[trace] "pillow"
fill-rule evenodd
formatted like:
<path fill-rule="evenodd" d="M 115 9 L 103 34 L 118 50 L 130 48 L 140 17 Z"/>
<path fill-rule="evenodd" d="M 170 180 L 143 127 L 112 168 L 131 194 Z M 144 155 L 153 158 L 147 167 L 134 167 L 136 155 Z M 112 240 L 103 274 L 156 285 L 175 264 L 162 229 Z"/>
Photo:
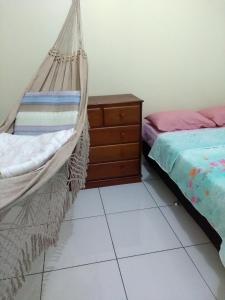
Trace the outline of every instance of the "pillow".
<path fill-rule="evenodd" d="M 21 102 L 21 104 L 16 118 L 14 130 L 14 134 L 19 135 L 35 135 L 59 131 L 74 128 L 77 121 L 77 119 L 80 101 L 80 91 L 61 91 L 59 92 L 46 92 L 26 93 Z"/>
<path fill-rule="evenodd" d="M 180 111 L 160 112 L 151 114 L 146 117 L 146 119 L 150 121 L 158 130 L 166 132 L 170 131 L 183 130 L 187 130 L 203 128 L 211 128 L 216 127 L 216 124 L 212 121 L 203 116 L 199 113 L 198 112 L 190 111 L 184 110 L 186 111 Z"/>
<path fill-rule="evenodd" d="M 220 106 L 222 107 L 214 107 L 201 110 L 198 112 L 207 118 L 211 120 L 216 123 L 217 126 L 224 126 L 225 124 L 225 106 Z"/>

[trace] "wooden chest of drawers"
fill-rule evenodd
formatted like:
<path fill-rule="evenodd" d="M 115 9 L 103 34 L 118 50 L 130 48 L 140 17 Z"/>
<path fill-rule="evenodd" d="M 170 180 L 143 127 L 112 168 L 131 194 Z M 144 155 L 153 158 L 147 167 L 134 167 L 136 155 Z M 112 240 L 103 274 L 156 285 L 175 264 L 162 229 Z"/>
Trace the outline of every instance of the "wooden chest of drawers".
<path fill-rule="evenodd" d="M 132 95 L 115 95 L 111 96 L 101 96 L 89 97 L 88 113 L 90 126 L 90 138 L 91 142 L 90 155 L 90 161 L 88 170 L 88 174 L 86 186 L 88 188 L 135 182 L 139 182 L 141 179 L 141 134 L 142 112 L 142 101 Z"/>

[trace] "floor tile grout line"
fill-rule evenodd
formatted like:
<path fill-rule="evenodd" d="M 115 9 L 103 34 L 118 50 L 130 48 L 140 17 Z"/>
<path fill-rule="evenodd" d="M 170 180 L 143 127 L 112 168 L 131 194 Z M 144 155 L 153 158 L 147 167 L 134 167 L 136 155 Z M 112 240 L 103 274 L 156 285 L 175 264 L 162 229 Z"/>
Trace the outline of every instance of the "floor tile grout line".
<path fill-rule="evenodd" d="M 152 209 L 160 207 L 170 207 L 174 205 L 172 204 L 165 205 L 161 206 L 158 206 L 156 202 L 156 206 L 150 207 L 141 208 L 125 210 L 121 211 L 111 212 L 105 214 L 107 215 L 111 215 L 123 213 L 135 211 L 145 210 Z M 98 214 L 96 215 L 89 216 L 83 217 L 73 218 L 69 219 L 65 219 L 64 218 L 63 223 L 73 221 L 87 219 L 95 218 L 99 217 L 103 217 L 106 215 L 104 214 Z M 5 229 L 0 230 L 1 233 L 1 231 L 5 231 L 13 228 L 7 228 Z M 153 198 L 154 202 L 156 201 Z"/>
<path fill-rule="evenodd" d="M 161 213 L 161 214 L 169 226 L 179 242 L 181 245 L 183 249 L 184 247 L 184 246 L 176 233 L 166 217 L 165 216 L 162 211 L 161 206 L 158 205 L 158 203 L 156 203 L 157 205 L 157 207 Z M 148 192 L 154 199 L 155 200 L 154 196 L 152 195 L 151 190 L 150 192 L 146 186 L 145 186 Z"/>
<path fill-rule="evenodd" d="M 36 272 L 32 273 L 24 274 L 24 277 L 35 276 L 35 275 L 39 275 L 43 273 L 41 270 L 40 272 Z M 14 276 L 6 278 L 0 278 L 0 281 L 4 280 L 8 280 L 13 278 L 17 278 Z"/>
<path fill-rule="evenodd" d="M 106 215 L 102 214 L 98 214 L 98 215 L 89 216 L 85 217 L 80 217 L 76 218 L 66 219 L 63 221 L 63 223 L 73 221 L 87 219 L 95 218 L 99 217 L 103 217 Z"/>
<path fill-rule="evenodd" d="M 44 273 L 44 264 L 45 254 L 44 252 L 43 265 L 42 271 L 36 272 L 32 272 L 25 274 L 24 275 L 25 278 L 31 276 L 40 275 Z M 3 280 L 9 280 L 13 278 L 15 278 L 15 276 L 11 276 L 13 277 L 6 278 L 2 278 L 2 280 L 0 277 L 0 281 Z M 40 253 L 40 255 L 36 257 L 36 259 L 40 257 L 41 255 Z"/>
<path fill-rule="evenodd" d="M 216 297 L 208 285 L 208 284 L 195 264 L 190 256 L 186 250 L 186 248 L 187 248 L 200 245 L 206 245 L 211 243 L 209 242 L 202 243 L 186 246 L 183 245 L 171 226 L 169 222 L 162 212 L 161 207 L 156 203 L 156 207 L 147 208 L 132 210 L 106 214 L 104 205 L 100 190 L 99 188 L 99 192 L 104 212 L 104 215 L 99 215 L 81 218 L 77 218 L 69 220 L 64 220 L 67 221 L 74 221 L 82 219 L 92 218 L 99 217 L 105 217 L 110 235 L 111 240 L 113 247 L 116 259 L 107 260 L 80 265 L 68 267 L 60 269 L 45 271 L 44 272 L 45 260 L 45 252 L 44 255 L 43 271 L 38 273 L 39 272 L 25 275 L 27 276 L 39 274 L 42 274 L 41 287 L 40 296 L 40 300 L 42 299 L 42 294 L 43 282 L 44 274 L 47 273 L 57 271 L 74 268 L 91 265 L 94 264 L 102 263 L 110 261 L 115 261 L 117 262 L 121 278 L 125 293 L 127 300 L 128 300 L 128 298 L 120 267 L 119 262 L 120 258 L 121 260 L 123 259 L 135 257 L 163 252 L 172 251 L 177 249 L 181 249 L 183 248 L 190 259 L 194 265 L 202 279 L 210 290 L 214 298 L 216 299 Z M 109 225 L 107 217 L 107 215 L 111 215 L 129 212 L 143 210 L 152 209 L 154 208 L 158 208 L 167 222 L 170 227 L 176 236 L 178 240 L 181 244 L 182 246 L 178 248 L 169 249 L 165 249 L 165 250 L 146 253 L 129 256 L 118 258 L 116 252 Z M 143 183 L 148 192 L 153 198 L 155 202 L 156 202 L 154 198 L 146 187 L 144 183 Z M 166 206 L 170 206 L 172 205 L 168 205 Z"/>
<path fill-rule="evenodd" d="M 181 247 L 170 248 L 162 250 L 155 251 L 143 253 L 131 255 L 128 256 L 118 257 L 118 260 L 134 258 L 141 256 L 145 256 L 153 254 L 161 253 L 165 252 L 169 252 L 171 251 L 183 249 L 182 245 Z"/>
<path fill-rule="evenodd" d="M 200 271 L 192 258 L 189 254 L 187 250 L 186 249 L 185 247 L 184 249 L 185 253 L 186 253 L 191 261 L 195 267 L 200 276 L 205 283 L 206 285 L 209 289 L 215 299 L 216 300 L 217 300 L 217 298 L 213 291 L 211 289 L 208 283 Z"/>
<path fill-rule="evenodd" d="M 102 197 L 100 189 L 98 189 L 102 205 L 104 212 L 107 225 L 109 233 L 111 240 L 112 245 L 114 252 L 118 268 L 120 275 L 121 280 L 123 287 L 126 299 L 128 300 L 128 297 L 124 281 L 121 270 L 118 259 L 115 247 L 113 240 L 112 235 L 109 224 L 106 213 Z"/>
<path fill-rule="evenodd" d="M 182 242 L 177 234 L 173 228 L 169 221 L 164 214 L 161 208 L 159 206 L 159 209 L 163 217 L 169 226 L 172 231 L 176 237 L 178 241 L 179 241 L 183 248 L 184 248 L 184 246 Z"/>
<path fill-rule="evenodd" d="M 107 216 L 113 215 L 122 214 L 133 212 L 143 211 L 146 210 L 156 209 L 158 208 L 156 205 L 155 207 L 151 207 L 141 208 L 126 210 L 116 212 L 106 213 Z"/>
<path fill-rule="evenodd" d="M 24 276 L 27 277 L 35 275 L 39 275 L 47 273 L 59 271 L 63 270 L 76 268 L 83 267 L 91 265 L 99 264 L 112 261 L 116 261 L 116 258 L 112 259 L 111 259 L 100 261 L 92 262 L 84 264 L 77 265 L 61 268 L 50 270 L 44 270 L 44 267 L 42 272 L 39 272 L 27 274 Z M 118 257 L 118 260 L 124 259 L 128 259 L 134 257 L 149 255 L 154 254 L 176 250 L 186 248 L 190 248 L 196 246 L 201 246 L 208 245 L 212 244 L 210 242 L 206 242 L 206 243 L 195 244 L 183 247 L 184 246 L 179 247 L 162 250 L 155 251 L 142 253 L 138 254 L 130 255 L 128 256 Z M 0 279 L 0 280 L 4 280 L 5 279 Z"/>
<path fill-rule="evenodd" d="M 211 243 L 209 242 L 205 242 L 207 243 L 194 244 L 190 246 L 184 246 L 186 247 L 182 246 L 173 248 L 171 248 L 160 250 L 148 252 L 137 254 L 127 256 L 119 257 L 118 256 L 119 261 L 121 259 L 128 259 L 134 257 L 149 255 L 154 254 L 165 252 L 167 252 L 181 249 L 195 247 L 193 246 L 198 246 L 211 245 Z"/>
<path fill-rule="evenodd" d="M 42 274 L 41 285 L 40 296 L 40 300 L 42 300 L 43 285 L 44 274 L 45 266 L 46 252 L 45 250 L 44 252 L 44 256 L 43 263 Z"/>
<path fill-rule="evenodd" d="M 206 243 L 195 244 L 183 247 L 183 246 L 161 250 L 148 252 L 137 254 L 126 256 L 120 257 L 116 257 L 119 259 L 117 260 L 124 259 L 128 259 L 134 257 L 149 255 L 154 254 L 176 250 L 186 248 L 190 248 L 196 246 L 206 245 L 210 245 L 211 244 L 210 242 L 206 242 Z M 43 272 L 35 273 L 33 273 L 25 275 L 27 277 L 34 275 L 38 275 L 47 273 L 59 271 L 63 270 L 77 268 L 92 265 L 99 264 L 112 261 L 116 261 L 116 258 L 112 259 L 105 260 L 92 262 L 84 264 L 77 265 L 61 268 L 49 270 L 43 270 Z"/>
<path fill-rule="evenodd" d="M 150 207 L 141 208 L 125 210 L 113 212 L 111 212 L 103 214 L 95 215 L 86 217 L 74 218 L 65 220 L 62 222 L 67 222 L 79 220 L 95 218 L 99 217 L 103 217 L 106 215 L 104 214 L 109 215 L 115 215 L 119 214 L 132 212 L 146 210 L 154 209 L 159 208 L 156 203 L 156 206 Z M 173 204 L 169 204 L 171 205 L 159 206 L 162 207 L 169 207 L 173 206 Z"/>
<path fill-rule="evenodd" d="M 152 209 L 161 207 L 162 208 L 170 207 L 175 206 L 172 203 L 167 205 L 159 205 L 156 203 L 156 206 L 143 208 L 132 209 L 120 211 L 106 213 L 107 216 L 108 215 L 114 215 L 118 214 L 131 212 L 134 211 L 138 211 Z M 63 220 L 63 223 L 74 221 L 86 219 L 96 218 L 99 217 L 104 217 L 105 215 L 105 214 L 100 214 L 96 215 L 84 217 L 82 217 L 67 219 Z M 12 228 L 8 228 L 6 229 L 0 229 L 0 233 L 2 231 L 10 230 L 8 229 L 14 229 Z M 154 202 L 156 202 L 155 200 L 154 200 L 153 198 Z"/>
<path fill-rule="evenodd" d="M 159 206 L 159 209 L 164 218 L 168 224 L 178 240 L 181 244 L 183 249 L 184 249 L 185 253 L 187 254 L 190 260 L 199 274 L 203 281 L 204 281 L 206 285 L 209 289 L 213 296 L 214 297 L 215 297 L 214 293 L 212 291 L 207 282 L 199 270 L 196 265 L 188 254 L 185 248 L 185 247 L 178 236 L 174 230 L 172 226 L 166 217 L 163 213 L 162 209 Z"/>
<path fill-rule="evenodd" d="M 143 180 L 143 184 L 145 188 L 152 198 L 156 204 L 158 208 L 160 207 L 155 198 L 151 191 L 148 189 L 144 181 Z"/>
<path fill-rule="evenodd" d="M 46 270 L 43 272 L 44 274 L 54 272 L 61 271 L 69 269 L 73 269 L 78 268 L 89 266 L 103 263 L 114 261 L 116 261 L 116 257 L 115 259 L 109 259 L 101 261 L 97 261 L 84 264 L 77 265 L 66 267 L 55 269 L 50 270 Z"/>
<path fill-rule="evenodd" d="M 154 196 L 152 195 L 151 190 L 150 192 L 144 183 L 146 190 L 147 188 L 148 193 L 153 197 L 155 202 L 156 202 L 157 206 L 157 207 L 160 211 L 167 222 L 174 233 L 181 244 L 184 248 L 186 247 L 190 247 L 200 245 L 209 244 L 210 242 L 211 241 L 207 242 L 199 243 L 187 246 L 183 245 L 181 241 L 175 232 L 173 228 L 168 220 L 164 214 L 162 210 L 163 208 L 174 207 L 174 204 L 167 205 L 163 206 L 158 204 L 155 200 Z M 177 197 L 178 202 L 178 206 L 181 205 L 183 207 L 181 203 L 180 205 L 179 199 Z"/>
<path fill-rule="evenodd" d="M 188 256 L 193 265 L 206 285 L 209 289 L 215 299 L 215 296 L 208 284 L 207 282 L 199 270 L 196 265 L 188 254 L 188 253 L 185 248 L 180 239 L 176 233 L 166 217 L 163 213 L 162 209 L 159 205 L 158 207 L 162 215 L 167 223 L 170 227 L 177 239 L 180 243 L 185 252 Z M 146 188 L 150 194 L 151 195 L 152 195 L 150 191 L 149 191 L 146 186 Z M 179 200 L 178 198 L 178 202 L 179 204 Z"/>
<path fill-rule="evenodd" d="M 152 254 L 162 252 L 171 251 L 177 249 L 184 249 L 184 250 L 190 259 L 200 276 L 207 286 L 215 299 L 217 298 L 215 296 L 208 284 L 199 270 L 196 265 L 188 254 L 188 253 L 185 248 L 181 241 L 177 235 L 169 222 L 164 214 L 163 215 L 162 208 L 165 207 L 170 207 L 174 205 L 172 204 L 170 205 L 160 206 L 155 199 L 154 195 L 151 192 L 147 187 L 144 179 L 142 182 L 147 191 L 157 206 L 156 207 L 141 209 L 134 210 L 136 211 L 149 209 L 158 208 L 166 221 L 170 227 L 177 239 L 181 245 L 181 247 L 179 248 L 169 249 L 161 251 L 152 252 L 143 254 L 126 257 L 120 258 L 118 259 L 124 259 L 132 257 L 139 257 L 137 256 Z M 210 244 L 210 242 L 205 242 L 207 243 L 201 243 L 189 246 L 186 247 L 191 247 L 195 246 L 200 245 Z M 155 179 L 157 180 L 161 180 L 160 177 L 159 179 Z M 178 201 L 179 203 L 179 199 L 177 199 Z M 126 212 L 130 212 L 132 211 L 128 211 Z M 149 179 L 152 180 L 152 179 L 153 178 Z M 109 213 L 108 215 L 110 215 Z M 106 217 L 107 219 L 107 216 Z"/>
<path fill-rule="evenodd" d="M 157 206 L 158 208 L 159 206 L 159 205 L 156 200 L 154 196 L 149 190 L 146 185 L 144 181 L 142 181 L 143 184 L 146 190 L 150 196 Z"/>

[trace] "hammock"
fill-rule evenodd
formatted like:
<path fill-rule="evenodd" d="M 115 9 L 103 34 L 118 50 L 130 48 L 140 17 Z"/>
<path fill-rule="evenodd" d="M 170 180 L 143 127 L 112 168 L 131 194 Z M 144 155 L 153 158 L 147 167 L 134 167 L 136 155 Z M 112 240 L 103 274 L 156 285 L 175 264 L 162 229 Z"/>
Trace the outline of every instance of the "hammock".
<path fill-rule="evenodd" d="M 72 136 L 51 157 L 46 163 L 36 170 L 13 177 L 0 179 L 0 300 L 13 299 L 25 280 L 25 274 L 29 273 L 32 263 L 43 251 L 56 244 L 60 227 L 66 212 L 72 204 L 78 191 L 84 187 L 88 158 L 89 142 L 87 112 L 87 58 L 83 49 L 80 20 L 80 5 L 79 0 L 73 0 L 72 4 L 65 22 L 57 40 L 45 59 L 33 80 L 26 90 L 23 96 L 27 93 L 38 93 L 76 91 L 80 93 L 80 101 L 77 119 Z M 16 118 L 21 106 L 20 100 L 13 110 L 0 128 L 0 133 L 13 133 Z"/>

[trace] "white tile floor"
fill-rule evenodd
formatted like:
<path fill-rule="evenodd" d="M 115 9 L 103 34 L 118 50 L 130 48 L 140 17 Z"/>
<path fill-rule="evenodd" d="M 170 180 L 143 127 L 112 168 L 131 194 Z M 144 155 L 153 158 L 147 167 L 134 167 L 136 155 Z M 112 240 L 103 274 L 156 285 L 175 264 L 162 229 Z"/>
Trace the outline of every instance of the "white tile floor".
<path fill-rule="evenodd" d="M 27 281 L 24 287 L 19 293 L 16 300 L 108 300 L 213 300 L 225 300 L 225 269 L 219 260 L 218 253 L 201 230 L 181 206 L 177 207 L 172 205 L 176 199 L 163 183 L 153 170 L 143 166 L 143 183 L 125 185 L 81 191 L 74 205 L 68 213 L 62 227 L 58 246 L 50 250 L 36 262 L 31 275 L 26 275 Z"/>

